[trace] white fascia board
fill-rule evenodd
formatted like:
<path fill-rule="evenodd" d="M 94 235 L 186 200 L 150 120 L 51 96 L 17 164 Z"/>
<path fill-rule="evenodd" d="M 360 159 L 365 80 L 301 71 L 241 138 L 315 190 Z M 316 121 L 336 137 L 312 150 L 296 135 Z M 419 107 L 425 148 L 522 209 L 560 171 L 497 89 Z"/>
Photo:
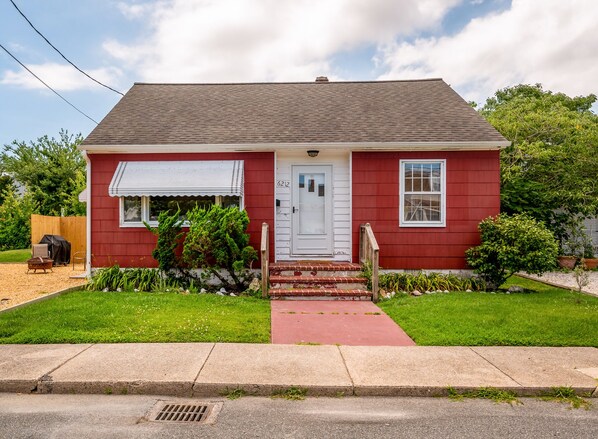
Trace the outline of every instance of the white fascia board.
<path fill-rule="evenodd" d="M 489 150 L 498 150 L 508 146 L 512 143 L 508 141 L 477 141 L 475 142 L 366 142 L 344 143 L 340 142 L 330 143 L 276 143 L 254 144 L 169 144 L 147 145 L 79 145 L 79 149 L 91 154 L 127 153 L 131 154 L 142 153 L 182 153 L 245 152 L 271 152 L 282 150 L 299 150 L 310 149 L 333 150 L 370 151 L 464 151 Z"/>

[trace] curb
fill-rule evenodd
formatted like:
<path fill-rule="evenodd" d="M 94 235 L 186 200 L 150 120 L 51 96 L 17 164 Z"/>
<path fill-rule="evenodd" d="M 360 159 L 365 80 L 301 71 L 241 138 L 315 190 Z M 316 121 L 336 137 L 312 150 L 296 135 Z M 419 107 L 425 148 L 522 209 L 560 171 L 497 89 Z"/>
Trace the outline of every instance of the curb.
<path fill-rule="evenodd" d="M 0 314 L 17 309 L 35 303 L 44 301 L 61 295 L 69 292 L 83 289 L 86 285 L 79 285 L 56 291 L 18 304 L 12 306 L 4 309 L 0 310 Z"/>
<path fill-rule="evenodd" d="M 285 392 L 291 388 L 304 389 L 306 397 L 340 397 L 345 396 L 368 397 L 449 397 L 449 387 L 459 393 L 475 391 L 483 387 L 467 386 L 394 386 L 389 387 L 377 386 L 311 386 L 272 384 L 236 384 L 179 382 L 155 382 L 139 380 L 131 381 L 64 382 L 53 383 L 51 377 L 43 376 L 37 381 L 0 381 L 0 393 L 57 394 L 159 395 L 174 397 L 222 397 L 235 390 L 243 390 L 247 396 L 257 396 L 268 397 Z M 487 387 L 497 390 L 510 392 L 519 397 L 533 397 L 544 396 L 551 391 L 552 387 L 514 387 Z M 588 387 L 572 387 L 576 395 L 588 398 L 598 398 L 598 388 Z"/>
<path fill-rule="evenodd" d="M 45 375 L 36 380 L 12 380 L 0 381 L 0 393 L 8 393 L 90 395 L 94 394 L 117 395 L 154 395 L 178 397 L 222 397 L 236 390 L 243 390 L 247 396 L 271 396 L 283 393 L 291 388 L 302 389 L 307 397 L 339 397 L 343 396 L 388 397 L 449 397 L 449 389 L 461 393 L 474 391 L 485 388 L 510 392 L 519 397 L 531 397 L 544 396 L 554 388 L 543 386 L 539 387 L 509 386 L 496 387 L 472 386 L 419 386 L 415 385 L 411 386 L 317 385 L 269 384 L 200 383 L 188 381 L 166 381 L 158 382 L 143 380 L 122 381 L 68 382 L 53 382 L 51 375 Z M 588 398 L 598 398 L 598 387 L 571 386 L 576 395 Z"/>
<path fill-rule="evenodd" d="M 556 283 L 537 278 L 529 275 L 520 273 L 516 273 L 516 275 L 523 278 L 545 284 L 551 286 L 567 290 L 578 293 L 584 294 L 590 296 L 597 297 L 597 294 L 586 291 L 579 291 L 577 288 Z"/>

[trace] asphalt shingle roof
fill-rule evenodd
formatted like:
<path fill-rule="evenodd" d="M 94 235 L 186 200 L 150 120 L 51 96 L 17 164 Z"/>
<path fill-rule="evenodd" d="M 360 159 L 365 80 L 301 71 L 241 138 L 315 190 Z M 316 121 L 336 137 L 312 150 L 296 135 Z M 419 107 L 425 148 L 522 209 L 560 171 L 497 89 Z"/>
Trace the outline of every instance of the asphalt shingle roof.
<path fill-rule="evenodd" d="M 441 79 L 425 80 L 358 82 L 209 84 L 135 84 L 84 141 L 84 145 L 225 144 L 330 143 L 391 142 L 505 142 L 504 138 Z"/>

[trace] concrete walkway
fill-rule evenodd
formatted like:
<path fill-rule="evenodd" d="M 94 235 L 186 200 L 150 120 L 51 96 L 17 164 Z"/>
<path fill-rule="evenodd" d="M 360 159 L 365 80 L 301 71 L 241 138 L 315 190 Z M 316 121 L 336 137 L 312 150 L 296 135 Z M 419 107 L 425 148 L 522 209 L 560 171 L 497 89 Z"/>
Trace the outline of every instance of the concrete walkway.
<path fill-rule="evenodd" d="M 521 396 L 538 395 L 556 386 L 570 386 L 580 393 L 592 393 L 597 397 L 598 361 L 598 348 L 470 347 L 317 346 L 261 344 L 222 344 L 202 343 L 147 344 L 22 345 L 0 345 L 0 392 L 142 394 L 181 396 L 218 396 L 239 388 L 253 395 L 268 395 L 294 386 L 308 389 L 308 395 L 430 396 L 446 395 L 448 386 L 461 390 L 489 387 L 511 390 Z"/>
<path fill-rule="evenodd" d="M 271 304 L 271 325 L 272 343 L 279 344 L 337 344 L 349 346 L 415 346 L 413 340 L 387 315 L 371 301 L 322 301 L 318 300 L 304 301 L 279 301 L 273 300 Z"/>

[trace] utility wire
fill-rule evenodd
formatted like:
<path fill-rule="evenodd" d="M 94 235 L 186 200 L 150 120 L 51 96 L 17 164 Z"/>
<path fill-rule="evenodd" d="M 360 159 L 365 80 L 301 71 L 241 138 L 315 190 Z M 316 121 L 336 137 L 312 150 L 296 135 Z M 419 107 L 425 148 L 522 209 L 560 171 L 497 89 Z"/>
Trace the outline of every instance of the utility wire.
<path fill-rule="evenodd" d="M 66 61 L 77 70 L 93 81 L 102 86 L 124 97 L 123 93 L 97 80 L 81 69 L 72 62 L 58 49 L 39 31 L 25 15 L 18 7 L 13 0 L 9 0 L 16 9 L 20 14 L 36 32 Z"/>
<path fill-rule="evenodd" d="M 20 61 L 7 49 L 0 43 L 0 47 L 19 64 L 49 89 L 58 96 L 69 105 L 81 114 L 93 122 L 98 126 L 98 122 L 96 121 L 74 105 L 55 90 L 34 73 L 26 66 Z"/>

